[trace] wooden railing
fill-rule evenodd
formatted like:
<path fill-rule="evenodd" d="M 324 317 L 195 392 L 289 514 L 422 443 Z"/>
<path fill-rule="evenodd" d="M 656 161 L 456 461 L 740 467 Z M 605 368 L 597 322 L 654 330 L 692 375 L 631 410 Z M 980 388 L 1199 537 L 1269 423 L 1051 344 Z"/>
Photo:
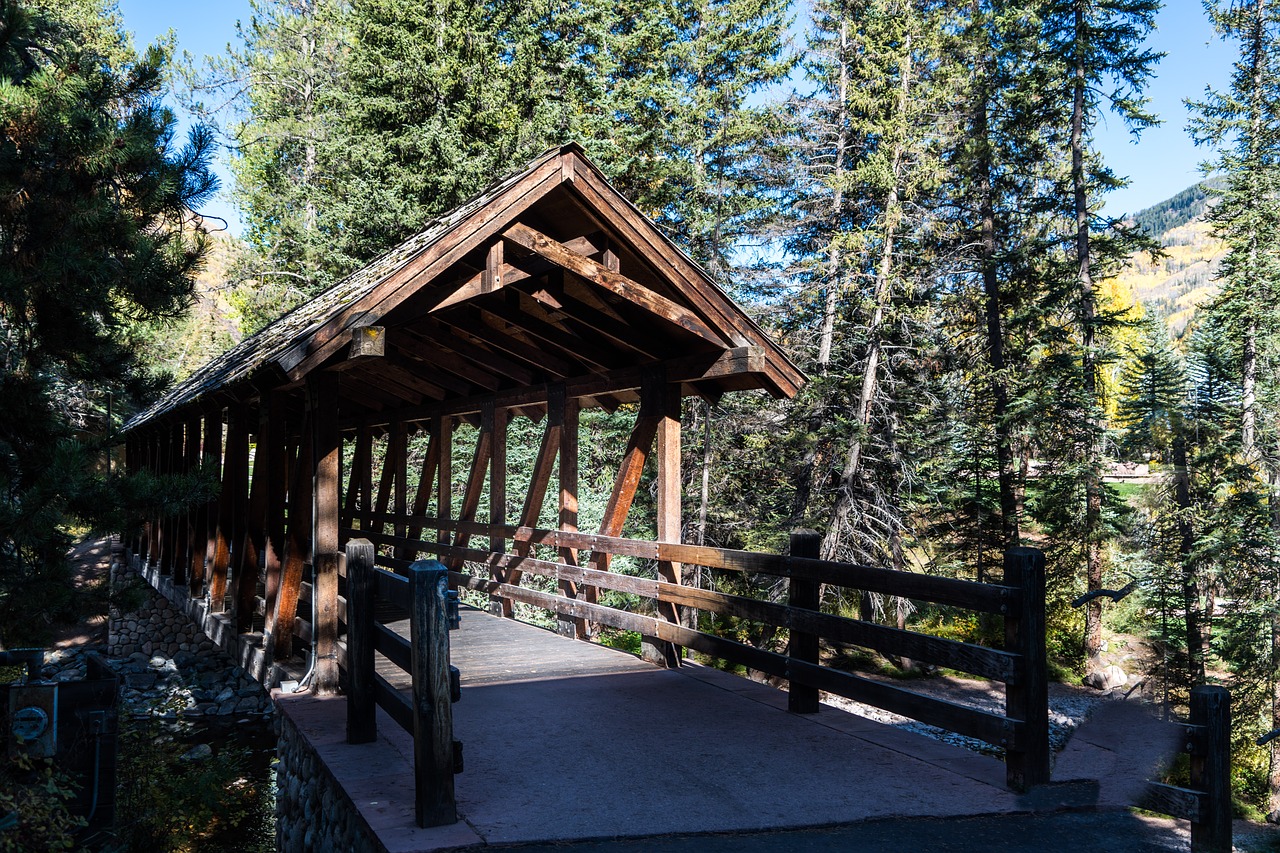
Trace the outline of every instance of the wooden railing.
<path fill-rule="evenodd" d="M 1195 853 L 1231 853 L 1233 845 L 1230 758 L 1230 694 L 1224 687 L 1203 685 L 1192 688 L 1190 695 L 1190 718 L 1184 729 L 1185 749 L 1190 755 L 1190 789 L 1159 783 L 1149 783 L 1142 807 L 1188 821 L 1191 826 L 1191 850 Z"/>
<path fill-rule="evenodd" d="M 450 567 L 450 584 L 484 593 L 499 601 L 518 602 L 555 613 L 562 618 L 636 632 L 651 640 L 683 648 L 788 681 L 792 711 L 815 712 L 820 689 L 1005 748 L 1008 785 L 1019 791 L 1048 780 L 1049 766 L 1043 555 L 1034 549 L 1014 548 L 1004 555 L 1004 584 L 988 584 L 816 559 L 816 534 L 795 534 L 789 555 L 775 555 L 682 544 L 643 541 L 573 532 L 360 512 L 354 516 L 362 527 L 343 530 L 345 536 L 366 538 L 379 548 L 375 563 L 403 576 L 419 552 L 435 554 Z M 995 649 L 820 612 L 818 592 L 822 584 L 878 593 L 1004 616 L 1005 648 Z M 822 664 L 820 641 L 841 645 L 852 645 L 1005 683 L 1007 700 L 1003 714 L 939 699 Z M 790 603 L 784 604 L 618 573 L 604 568 L 615 555 L 787 578 L 790 585 Z M 652 599 L 659 614 L 681 606 L 749 620 L 790 631 L 787 653 L 767 650 L 682 625 L 671 619 L 606 606 L 581 595 L 585 588 L 614 590 Z M 404 660 L 406 642 L 383 628 L 374 643 L 390 660 Z M 524 573 L 560 582 L 561 594 L 529 588 L 518 583 Z M 402 580 L 380 571 L 378 583 L 390 594 Z M 468 562 L 487 569 L 489 578 L 463 571 Z M 534 552 L 538 546 L 554 550 L 559 559 L 543 559 Z M 488 538 L 489 549 L 468 547 L 472 536 Z M 424 529 L 434 529 L 444 543 L 418 538 Z M 581 564 L 584 551 L 590 551 L 598 569 Z M 398 536 L 382 532 L 387 526 L 414 535 Z M 397 700 L 387 695 L 389 711 Z"/>

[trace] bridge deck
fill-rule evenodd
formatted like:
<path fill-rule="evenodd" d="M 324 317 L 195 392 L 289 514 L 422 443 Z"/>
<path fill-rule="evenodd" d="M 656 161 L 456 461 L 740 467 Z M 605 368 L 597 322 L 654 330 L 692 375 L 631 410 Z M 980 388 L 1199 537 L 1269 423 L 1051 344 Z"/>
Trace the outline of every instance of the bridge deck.
<path fill-rule="evenodd" d="M 354 746 L 344 744 L 345 700 L 280 695 L 280 707 L 308 736 L 389 851 L 431 850 L 458 846 L 696 832 L 737 831 L 833 824 L 886 816 L 938 816 L 1019 811 L 1019 798 L 1004 787 L 1004 766 L 996 760 L 823 706 L 820 714 L 803 716 L 786 713 L 786 693 L 696 664 L 665 671 L 619 651 L 567 639 L 532 626 L 464 609 L 462 630 L 451 633 L 453 663 L 462 671 L 463 699 L 455 705 L 455 736 L 464 742 L 466 770 L 455 779 L 461 822 L 453 827 L 424 830 L 413 826 L 412 740 L 381 711 L 377 744 Z M 404 684 L 408 677 L 391 667 L 384 673 Z M 407 622 L 393 626 L 407 635 Z"/>

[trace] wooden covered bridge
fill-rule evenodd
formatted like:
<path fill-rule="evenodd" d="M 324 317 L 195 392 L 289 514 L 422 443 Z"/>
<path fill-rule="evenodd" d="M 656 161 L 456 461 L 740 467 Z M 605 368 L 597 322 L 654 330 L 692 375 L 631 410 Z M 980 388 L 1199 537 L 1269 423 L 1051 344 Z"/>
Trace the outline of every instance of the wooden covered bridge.
<path fill-rule="evenodd" d="M 509 624 L 516 604 L 550 614 L 561 634 L 589 641 L 600 625 L 637 632 L 649 661 L 679 668 L 686 651 L 788 682 L 791 711 L 814 712 L 822 689 L 987 741 L 1007 752 L 1007 783 L 1017 790 L 1049 779 L 1043 623 L 1043 559 L 1033 551 L 1008 554 L 1004 584 L 983 584 L 818 560 L 812 536 L 798 535 L 786 556 L 681 545 L 681 401 L 692 394 L 715 401 L 727 392 L 760 388 L 778 398 L 794 395 L 805 379 L 780 348 L 651 223 L 612 188 L 576 145 L 552 149 L 315 299 L 224 354 L 126 426 L 128 468 L 180 473 L 203 466 L 221 478 L 220 496 L 204 508 L 151 522 L 127 547 L 136 565 L 192 603 L 191 612 L 216 621 L 221 642 L 265 682 L 310 670 L 308 685 L 315 695 L 348 692 L 359 720 L 374 701 L 410 733 L 427 712 L 406 674 L 416 666 L 404 619 L 413 607 L 409 567 L 421 556 L 446 562 L 450 586 L 488 596 L 490 616 L 474 611 L 467 619 Z M 818 606 L 823 584 L 897 595 L 1004 616 L 1008 643 L 1004 650 L 979 647 L 832 615 Z M 1008 685 L 1003 714 L 931 698 L 824 664 L 823 643 L 856 645 L 973 673 Z M 579 412 L 587 407 L 624 408 L 636 417 L 598 528 L 579 530 Z M 687 585 L 683 565 L 790 579 L 787 603 L 751 599 Z M 700 629 L 696 612 L 722 614 L 790 631 L 786 651 L 763 650 Z M 656 481 L 656 542 L 622 538 L 625 522 L 647 464 Z M 515 417 L 544 425 L 531 470 L 508 473 L 509 427 Z M 502 671 L 500 644 L 467 651 L 473 670 Z M 643 607 L 609 607 L 599 590 L 627 592 Z M 642 573 L 611 571 L 611 559 L 623 555 Z M 362 565 L 358 584 L 347 553 L 368 553 Z M 670 708 L 660 730 L 679 721 L 681 709 Z M 369 738 L 357 723 L 351 739 Z"/>

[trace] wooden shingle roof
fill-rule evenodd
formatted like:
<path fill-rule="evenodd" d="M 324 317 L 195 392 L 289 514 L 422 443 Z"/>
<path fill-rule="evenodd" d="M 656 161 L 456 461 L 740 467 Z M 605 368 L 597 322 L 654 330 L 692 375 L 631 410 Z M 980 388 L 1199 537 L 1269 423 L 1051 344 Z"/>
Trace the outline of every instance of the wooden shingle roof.
<path fill-rule="evenodd" d="M 615 190 L 575 144 L 549 149 L 521 170 L 501 180 L 323 293 L 219 356 L 129 422 L 126 429 L 188 413 L 198 405 L 257 396 L 265 390 L 298 388 L 311 371 L 340 370 L 344 416 L 410 409 L 475 411 L 468 401 L 563 382 L 578 396 L 599 395 L 599 401 L 628 399 L 628 391 L 639 386 L 639 369 L 664 362 L 670 381 L 684 383 L 686 393 L 714 394 L 755 386 L 782 398 L 794 395 L 805 378 L 785 354 L 704 272 Z M 347 359 L 353 331 L 371 325 L 385 329 L 386 356 L 373 359 Z"/>

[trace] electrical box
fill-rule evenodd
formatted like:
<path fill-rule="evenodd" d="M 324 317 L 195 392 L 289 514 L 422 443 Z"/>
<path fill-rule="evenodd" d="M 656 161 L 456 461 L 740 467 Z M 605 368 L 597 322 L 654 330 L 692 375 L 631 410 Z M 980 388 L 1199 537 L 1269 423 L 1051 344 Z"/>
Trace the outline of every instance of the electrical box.
<path fill-rule="evenodd" d="M 10 686 L 8 715 L 10 732 L 8 739 L 10 752 L 19 751 L 38 758 L 53 758 L 57 753 L 58 683 L 29 682 L 25 684 Z"/>

